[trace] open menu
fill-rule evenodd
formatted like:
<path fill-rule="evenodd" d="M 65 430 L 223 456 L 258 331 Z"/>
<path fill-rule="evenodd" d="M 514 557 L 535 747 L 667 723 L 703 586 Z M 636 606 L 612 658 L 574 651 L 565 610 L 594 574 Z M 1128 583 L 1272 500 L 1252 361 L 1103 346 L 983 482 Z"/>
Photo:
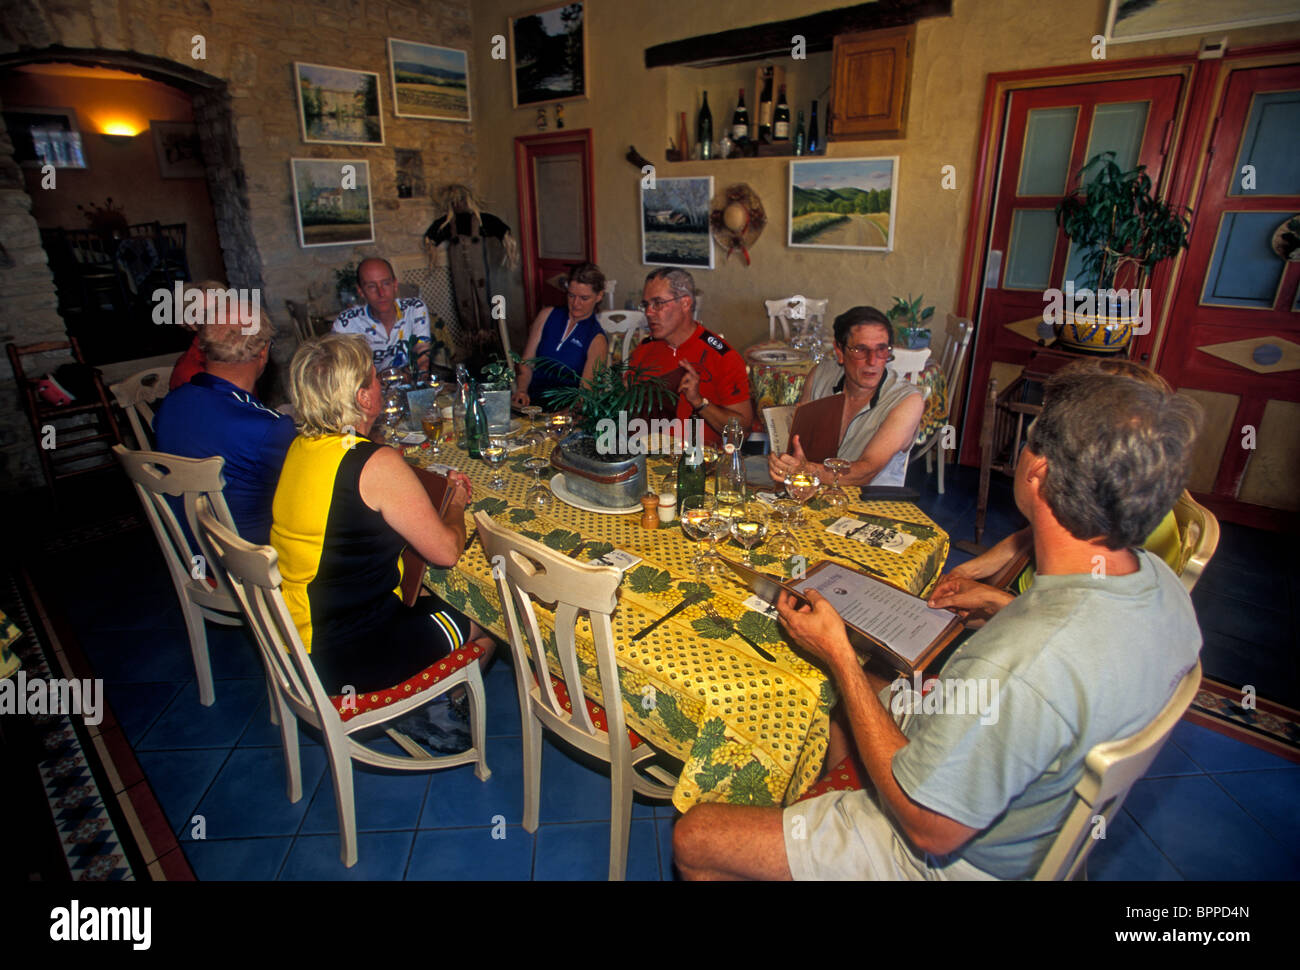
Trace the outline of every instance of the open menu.
<path fill-rule="evenodd" d="M 878 656 L 891 666 L 909 675 L 920 671 L 963 630 L 963 622 L 950 611 L 929 608 L 925 600 L 871 576 L 836 562 L 820 562 L 802 578 L 783 582 L 729 560 L 725 560 L 753 592 L 768 602 L 775 602 L 777 593 L 783 589 L 798 597 L 808 590 L 815 589 L 833 605 L 845 622 L 850 642 L 861 653 Z"/>

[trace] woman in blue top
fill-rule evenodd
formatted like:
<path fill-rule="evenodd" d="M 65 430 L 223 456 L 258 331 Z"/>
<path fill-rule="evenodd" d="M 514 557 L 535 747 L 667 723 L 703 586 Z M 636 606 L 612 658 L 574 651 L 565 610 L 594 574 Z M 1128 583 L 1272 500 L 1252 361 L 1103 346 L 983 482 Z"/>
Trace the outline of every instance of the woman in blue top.
<path fill-rule="evenodd" d="M 595 316 L 605 290 L 605 276 L 595 264 L 583 263 L 570 270 L 567 283 L 567 306 L 541 310 L 532 325 L 523 355 L 525 361 L 540 357 L 549 358 L 565 365 L 584 381 L 590 381 L 595 363 L 606 356 L 608 341 Z M 540 397 L 545 391 L 556 387 L 575 386 L 577 382 L 573 376 L 557 369 L 541 368 L 537 373 L 528 363 L 519 365 L 516 385 L 518 389 L 512 402 L 516 407 L 548 403 Z"/>

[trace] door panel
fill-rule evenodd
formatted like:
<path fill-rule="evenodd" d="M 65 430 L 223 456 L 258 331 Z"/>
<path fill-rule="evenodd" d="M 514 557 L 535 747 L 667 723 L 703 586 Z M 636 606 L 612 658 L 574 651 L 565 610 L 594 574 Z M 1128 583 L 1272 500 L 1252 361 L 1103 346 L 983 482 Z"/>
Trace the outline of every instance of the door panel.
<path fill-rule="evenodd" d="M 592 142 L 589 128 L 515 138 L 521 233 L 520 243 L 526 306 L 525 331 L 542 306 L 563 305 L 565 292 L 550 282 L 581 262 L 596 262 L 592 169 Z"/>
<path fill-rule="evenodd" d="M 1037 344 L 1044 307 L 1043 291 L 1078 277 L 1080 256 L 1056 226 L 1054 208 L 1089 159 L 1104 151 L 1116 151 L 1118 165 L 1145 164 L 1152 181 L 1160 185 L 1169 136 L 1183 83 L 1181 74 L 1140 79 L 1063 85 L 1010 92 L 1001 163 L 986 252 L 988 266 L 1000 267 L 1001 273 L 990 270 L 979 311 L 968 415 L 962 445 L 962 461 L 978 464 L 978 435 L 969 429 L 979 429 L 988 380 L 993 373 L 1014 375 L 1028 361 Z M 1152 306 L 1153 320 L 1160 308 Z"/>
<path fill-rule="evenodd" d="M 1219 104 L 1208 164 L 1198 194 L 1189 245 L 1158 370 L 1175 386 L 1199 398 L 1215 395 L 1214 432 L 1199 439 L 1196 488 L 1207 493 L 1204 500 L 1222 517 L 1257 525 L 1278 525 L 1300 507 L 1300 406 L 1300 315 L 1296 314 L 1300 263 L 1287 262 L 1272 249 L 1276 229 L 1300 210 L 1300 65 L 1235 70 L 1230 73 Z"/>

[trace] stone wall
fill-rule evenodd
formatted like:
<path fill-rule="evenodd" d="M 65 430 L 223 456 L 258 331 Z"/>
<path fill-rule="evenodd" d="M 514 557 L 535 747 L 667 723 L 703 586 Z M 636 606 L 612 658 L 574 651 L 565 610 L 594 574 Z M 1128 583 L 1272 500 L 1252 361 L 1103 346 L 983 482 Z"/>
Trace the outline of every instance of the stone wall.
<path fill-rule="evenodd" d="M 333 270 L 365 256 L 419 254 L 422 234 L 435 214 L 428 198 L 397 199 L 395 147 L 422 150 L 425 182 L 431 188 L 450 181 L 477 185 L 473 124 L 394 117 L 386 38 L 391 37 L 468 50 L 472 84 L 477 84 L 468 0 L 286 0 L 272 4 L 251 0 L 0 0 L 0 68 L 14 57 L 72 55 L 84 63 L 101 53 L 106 64 L 175 83 L 192 93 L 228 279 L 233 286 L 262 286 L 262 304 L 274 313 L 277 330 L 290 334 L 283 301 L 305 299 L 310 291 L 328 308 L 334 304 Z M 0 254 L 0 339 L 26 343 L 63 336 L 53 285 L 11 146 L 0 139 L 0 234 L 13 265 Z M 376 243 L 301 249 L 297 239 L 289 159 L 296 157 L 369 160 Z M 294 60 L 379 73 L 385 140 L 384 147 L 306 144 L 302 141 L 293 71 Z M 6 360 L 0 368 L 0 491 L 40 484 L 39 467 Z M 293 351 L 292 339 L 278 341 L 276 355 L 281 364 Z M 202 35 L 206 57 L 195 59 L 195 35 Z"/>

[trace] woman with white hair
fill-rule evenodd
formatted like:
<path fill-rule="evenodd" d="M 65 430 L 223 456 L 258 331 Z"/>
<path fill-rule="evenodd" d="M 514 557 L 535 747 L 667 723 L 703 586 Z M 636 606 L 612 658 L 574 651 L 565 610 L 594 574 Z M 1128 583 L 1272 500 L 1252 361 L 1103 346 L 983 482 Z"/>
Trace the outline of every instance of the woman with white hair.
<path fill-rule="evenodd" d="M 383 407 L 383 395 L 368 342 L 356 335 L 331 334 L 302 344 L 290 364 L 291 395 L 300 431 L 287 453 L 273 504 L 271 543 L 278 553 L 284 598 L 327 693 L 339 694 L 348 686 L 360 693 L 395 686 L 458 648 L 468 647 L 490 657 L 493 642 L 472 623 L 436 607 L 431 595 L 409 608 L 401 604 L 401 551 L 408 545 L 431 565 L 454 566 L 466 542 L 464 514 L 472 486 L 460 472 L 449 473 L 451 496 L 444 522 L 400 452 L 366 438 Z"/>

